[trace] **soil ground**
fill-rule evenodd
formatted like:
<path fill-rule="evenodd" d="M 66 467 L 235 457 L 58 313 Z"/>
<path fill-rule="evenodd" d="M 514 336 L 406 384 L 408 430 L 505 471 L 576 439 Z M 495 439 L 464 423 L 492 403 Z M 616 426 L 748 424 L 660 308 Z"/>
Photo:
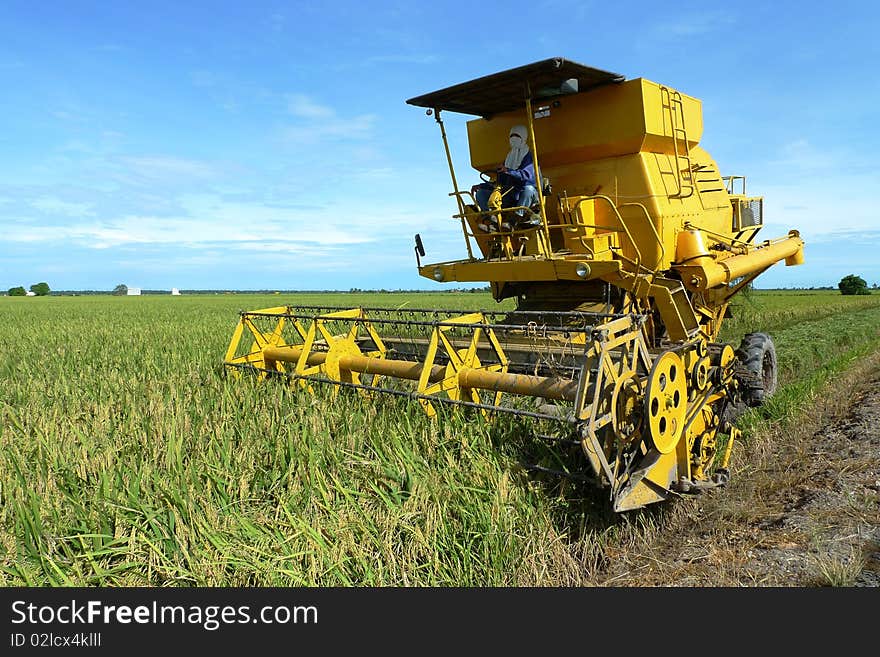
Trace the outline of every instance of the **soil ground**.
<path fill-rule="evenodd" d="M 662 528 L 646 543 L 609 556 L 601 586 L 880 586 L 880 356 L 875 355 L 850 371 L 817 396 L 799 419 L 769 427 L 736 448 L 732 481 L 725 488 L 680 501 Z"/>

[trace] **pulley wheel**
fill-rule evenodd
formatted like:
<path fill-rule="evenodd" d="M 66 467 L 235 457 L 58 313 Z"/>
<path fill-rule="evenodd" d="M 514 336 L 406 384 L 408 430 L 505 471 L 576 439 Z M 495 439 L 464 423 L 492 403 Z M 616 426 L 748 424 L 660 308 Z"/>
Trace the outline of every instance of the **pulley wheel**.
<path fill-rule="evenodd" d="M 704 391 L 709 382 L 710 359 L 707 357 L 701 357 L 696 363 L 692 371 L 692 386 L 699 391 Z"/>
<path fill-rule="evenodd" d="M 611 403 L 612 425 L 616 437 L 623 444 L 630 444 L 638 437 L 638 433 L 642 423 L 643 415 L 643 409 L 641 404 L 642 390 L 639 381 L 635 376 L 634 372 L 627 372 L 620 377 L 615 385 Z"/>
<path fill-rule="evenodd" d="M 649 375 L 645 399 L 645 426 L 656 449 L 663 454 L 673 451 L 682 433 L 686 412 L 686 374 L 683 361 L 675 352 L 667 351 L 656 359 Z"/>

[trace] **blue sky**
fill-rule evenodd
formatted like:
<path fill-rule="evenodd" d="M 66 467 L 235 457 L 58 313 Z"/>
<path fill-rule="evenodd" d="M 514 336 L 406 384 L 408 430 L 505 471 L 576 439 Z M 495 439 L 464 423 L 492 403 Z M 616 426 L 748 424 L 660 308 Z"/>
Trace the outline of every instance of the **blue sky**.
<path fill-rule="evenodd" d="M 111 289 L 118 283 L 149 289 L 333 289 L 366 288 L 443 289 L 416 274 L 411 236 L 421 233 L 431 262 L 465 256 L 450 197 L 451 186 L 436 124 L 405 99 L 479 76 L 553 56 L 672 86 L 703 101 L 705 146 L 725 174 L 747 174 L 749 193 L 765 196 L 765 239 L 798 228 L 807 241 L 807 264 L 800 267 L 775 266 L 758 279 L 758 287 L 832 285 L 849 272 L 880 284 L 880 222 L 878 218 L 880 127 L 880 12 L 872 2 L 615 3 L 553 0 L 524 3 L 382 2 L 359 3 L 235 2 L 6 2 L 0 6 L 0 220 L 0 289 L 47 280 L 53 289 Z M 460 185 L 477 181 L 468 166 L 463 115 L 445 114 Z"/>

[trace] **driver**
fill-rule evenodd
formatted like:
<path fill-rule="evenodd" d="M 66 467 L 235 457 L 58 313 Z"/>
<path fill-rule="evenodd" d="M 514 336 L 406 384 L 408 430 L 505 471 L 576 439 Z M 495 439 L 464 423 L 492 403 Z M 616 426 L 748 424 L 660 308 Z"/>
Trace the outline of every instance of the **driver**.
<path fill-rule="evenodd" d="M 529 208 L 537 202 L 539 197 L 535 186 L 535 174 L 534 161 L 526 140 L 527 134 L 526 126 L 516 125 L 510 129 L 509 136 L 510 149 L 502 166 L 497 169 L 497 182 L 502 188 L 502 208 L 521 206 Z M 470 189 L 482 211 L 488 210 L 488 200 L 496 184 L 485 182 L 474 186 Z M 540 217 L 528 209 L 528 220 L 518 219 L 516 227 L 535 226 L 540 225 Z M 492 217 L 487 217 L 477 226 L 485 232 L 497 231 L 498 227 Z M 520 209 L 515 211 L 519 217 L 524 217 L 526 210 Z"/>

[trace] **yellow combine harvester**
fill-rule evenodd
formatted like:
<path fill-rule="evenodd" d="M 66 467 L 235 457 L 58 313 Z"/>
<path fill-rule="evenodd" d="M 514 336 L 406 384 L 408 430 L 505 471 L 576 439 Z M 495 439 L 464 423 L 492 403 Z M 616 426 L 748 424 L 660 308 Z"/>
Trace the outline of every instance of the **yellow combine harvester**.
<path fill-rule="evenodd" d="M 777 240 L 755 240 L 763 222 L 762 198 L 746 196 L 743 176 L 722 177 L 710 154 L 699 146 L 703 129 L 700 101 L 659 83 L 624 77 L 554 57 L 410 99 L 407 103 L 424 108 L 439 123 L 468 257 L 448 262 L 421 264 L 425 251 L 417 234 L 416 255 L 420 275 L 438 282 L 489 282 L 495 300 L 516 299 L 516 309 L 508 313 L 286 306 L 242 313 L 224 361 L 230 369 L 289 378 L 310 389 L 311 382 L 411 397 L 433 416 L 439 402 L 478 409 L 485 414 L 510 413 L 559 428 L 584 449 L 595 484 L 608 487 L 615 511 L 631 510 L 676 495 L 725 484 L 732 445 L 738 433 L 732 422 L 737 409 L 762 403 L 776 386 L 776 358 L 772 340 L 764 333 L 747 334 L 738 349 L 717 340 L 731 298 L 770 266 L 784 259 L 786 265 L 802 264 L 804 243 L 795 230 Z M 459 189 L 441 116 L 443 110 L 478 116 L 467 123 L 471 164 L 491 186 L 506 151 L 510 128 L 525 125 L 537 176 L 537 202 L 527 210 L 537 219 L 523 226 L 514 207 L 504 207 L 497 187 L 483 210 L 470 190 Z M 477 227 L 489 218 L 499 230 L 485 233 Z"/>

